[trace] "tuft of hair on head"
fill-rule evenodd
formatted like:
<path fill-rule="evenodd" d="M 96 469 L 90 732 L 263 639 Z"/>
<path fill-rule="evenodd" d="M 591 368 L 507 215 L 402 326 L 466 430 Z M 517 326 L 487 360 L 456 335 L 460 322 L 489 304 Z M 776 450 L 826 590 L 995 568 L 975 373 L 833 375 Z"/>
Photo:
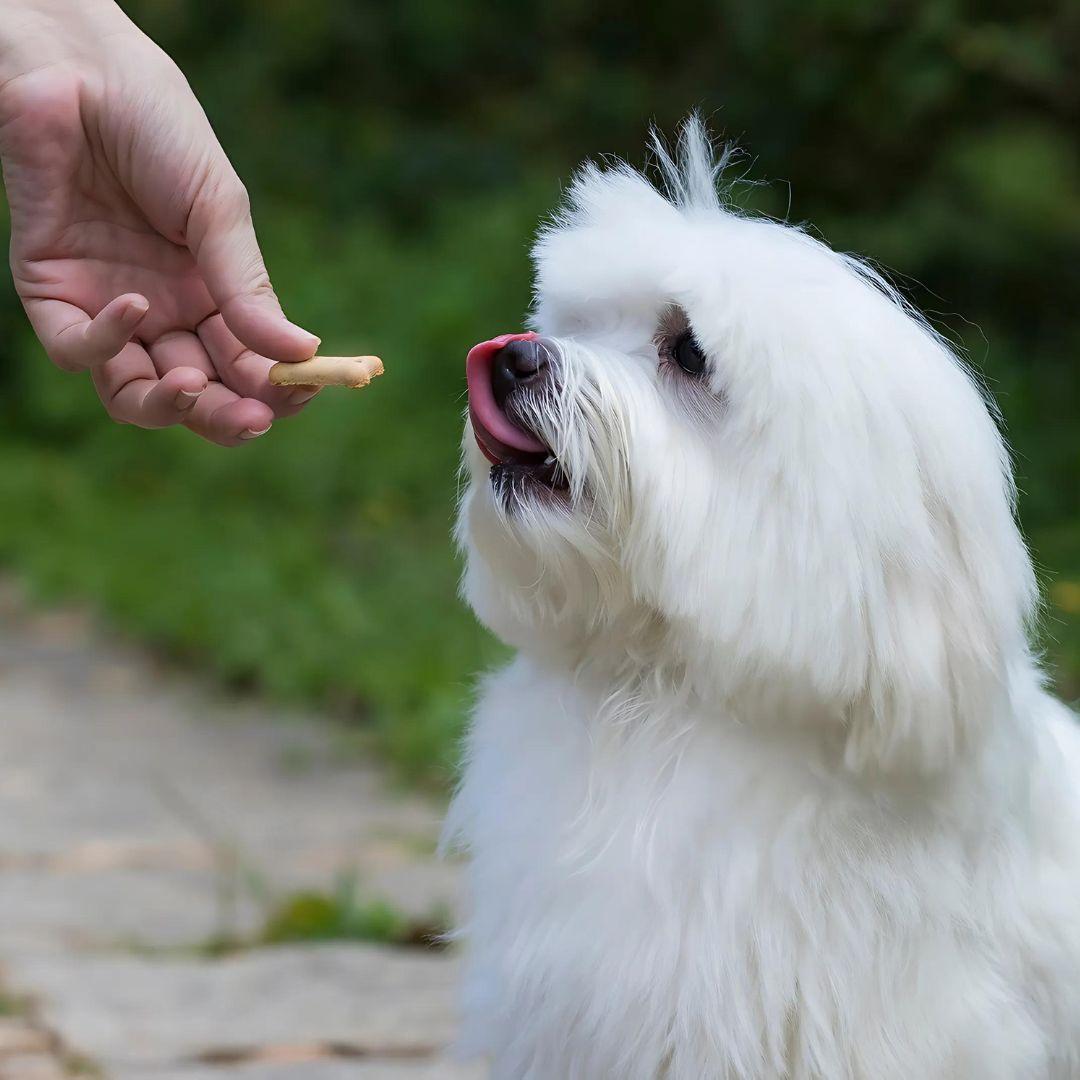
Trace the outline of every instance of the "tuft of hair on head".
<path fill-rule="evenodd" d="M 655 212 L 658 200 L 681 213 L 740 212 L 727 200 L 731 190 L 742 178 L 730 180 L 723 175 L 741 155 L 734 145 L 716 145 L 700 115 L 692 112 L 680 125 L 675 150 L 670 149 L 662 133 L 654 125 L 650 130 L 650 154 L 646 167 L 640 170 L 620 158 L 608 157 L 585 161 L 575 172 L 561 203 L 538 229 L 535 256 L 543 252 L 547 243 L 560 232 L 573 230 L 579 224 L 606 220 L 616 211 L 622 216 L 637 206 L 644 212 Z"/>
<path fill-rule="evenodd" d="M 654 125 L 650 130 L 649 146 L 661 178 L 663 193 L 674 205 L 683 210 L 715 211 L 723 208 L 721 177 L 738 156 L 737 148 L 730 144 L 716 145 L 702 116 L 695 110 L 680 125 L 674 155 L 663 135 Z"/>

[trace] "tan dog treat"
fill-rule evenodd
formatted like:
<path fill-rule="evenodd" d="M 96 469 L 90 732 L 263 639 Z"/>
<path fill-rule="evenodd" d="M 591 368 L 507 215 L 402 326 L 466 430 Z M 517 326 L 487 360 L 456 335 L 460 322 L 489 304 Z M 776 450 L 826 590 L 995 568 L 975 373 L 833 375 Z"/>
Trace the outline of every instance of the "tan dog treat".
<path fill-rule="evenodd" d="M 341 357 L 317 356 L 308 360 L 294 363 L 277 363 L 270 369 L 269 378 L 272 385 L 288 387 L 308 386 L 313 387 L 337 386 L 351 388 L 361 388 L 367 386 L 372 379 L 383 374 L 384 368 L 380 358 L 373 356 Z"/>

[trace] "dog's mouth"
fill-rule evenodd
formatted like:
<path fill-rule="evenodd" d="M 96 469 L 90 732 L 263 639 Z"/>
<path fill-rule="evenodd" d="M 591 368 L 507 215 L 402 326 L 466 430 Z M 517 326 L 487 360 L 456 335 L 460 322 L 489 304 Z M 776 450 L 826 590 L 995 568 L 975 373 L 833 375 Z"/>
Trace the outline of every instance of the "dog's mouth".
<path fill-rule="evenodd" d="M 508 477 L 536 483 L 553 490 L 564 490 L 569 485 L 551 447 L 534 432 L 526 429 L 519 420 L 512 418 L 497 400 L 493 385 L 493 365 L 497 354 L 507 345 L 514 341 L 535 340 L 538 335 L 531 333 L 501 335 L 476 345 L 469 351 L 466 362 L 470 420 L 475 440 L 482 453 L 491 464 L 493 480 L 498 483 Z"/>

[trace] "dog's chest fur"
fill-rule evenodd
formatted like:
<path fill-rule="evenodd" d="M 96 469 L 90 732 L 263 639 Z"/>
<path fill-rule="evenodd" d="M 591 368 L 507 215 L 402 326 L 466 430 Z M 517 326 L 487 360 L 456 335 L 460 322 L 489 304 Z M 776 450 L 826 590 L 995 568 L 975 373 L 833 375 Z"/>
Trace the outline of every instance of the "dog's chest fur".
<path fill-rule="evenodd" d="M 472 914 L 466 928 L 470 956 L 465 998 L 466 1048 L 490 1054 L 496 1080 L 704 1078 L 1005 1078 L 1073 1076 L 1080 1051 L 1063 1031 L 1080 1012 L 1077 971 L 1061 967 L 1062 948 L 1080 965 L 1080 928 L 1058 911 L 1040 911 L 1039 874 L 1060 872 L 1049 853 L 1031 850 L 1030 829 L 1012 804 L 1028 796 L 996 778 L 996 796 L 967 821 L 977 770 L 946 785 L 869 790 L 833 768 L 808 735 L 765 736 L 714 716 L 708 723 L 673 708 L 658 720 L 647 708 L 619 717 L 603 688 L 578 685 L 520 659 L 487 683 L 475 720 L 466 775 L 449 824 L 470 850 Z"/>

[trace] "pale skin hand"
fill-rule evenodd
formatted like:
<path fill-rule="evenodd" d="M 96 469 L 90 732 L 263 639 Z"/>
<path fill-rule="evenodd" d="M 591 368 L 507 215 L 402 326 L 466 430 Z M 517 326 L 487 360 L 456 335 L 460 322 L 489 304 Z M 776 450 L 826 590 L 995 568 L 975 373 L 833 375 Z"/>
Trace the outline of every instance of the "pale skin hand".
<path fill-rule="evenodd" d="M 273 361 L 300 361 L 314 355 L 319 339 L 287 321 L 273 292 L 253 230 L 246 193 L 178 67 L 109 0 L 0 0 L 0 152 L 12 226 L 11 266 L 17 292 L 49 358 L 67 371 L 88 370 L 108 413 L 118 421 L 154 428 L 180 423 L 213 442 L 230 447 L 267 431 L 275 418 L 296 413 L 312 392 L 271 387 L 266 376 Z"/>

